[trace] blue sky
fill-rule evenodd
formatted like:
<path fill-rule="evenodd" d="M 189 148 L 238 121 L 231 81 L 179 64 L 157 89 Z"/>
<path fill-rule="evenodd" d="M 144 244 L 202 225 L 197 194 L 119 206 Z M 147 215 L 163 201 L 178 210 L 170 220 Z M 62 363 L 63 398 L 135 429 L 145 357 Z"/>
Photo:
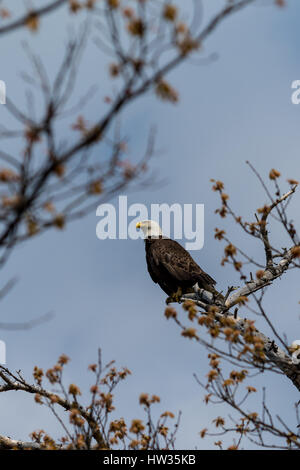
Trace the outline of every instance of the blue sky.
<path fill-rule="evenodd" d="M 209 65 L 196 66 L 187 64 L 173 72 L 168 79 L 180 92 L 180 102 L 174 106 L 158 102 L 151 93 L 128 108 L 122 118 L 124 132 L 130 137 L 130 146 L 136 154 L 143 149 L 149 127 L 154 123 L 157 129 L 157 145 L 161 150 L 150 165 L 158 171 L 163 182 L 160 186 L 146 187 L 127 195 L 129 203 L 139 202 L 148 206 L 152 203 L 205 203 L 205 244 L 201 251 L 192 253 L 196 261 L 217 280 L 220 290 L 240 281 L 230 269 L 219 266 L 223 248 L 213 237 L 214 228 L 222 224 L 214 212 L 219 202 L 211 189 L 210 177 L 222 179 L 238 212 L 248 217 L 265 202 L 265 195 L 244 161 L 249 160 L 265 176 L 272 167 L 281 171 L 285 177 L 299 178 L 300 106 L 291 105 L 291 82 L 300 78 L 298 21 L 300 5 L 296 0 L 289 0 L 286 9 L 267 6 L 253 6 L 227 19 L 205 43 L 202 56 L 218 53 L 218 58 Z M 0 331 L 0 337 L 7 343 L 7 366 L 12 369 L 20 369 L 28 376 L 36 364 L 43 367 L 50 367 L 62 352 L 73 358 L 66 372 L 66 381 L 78 383 L 82 389 L 88 389 L 87 365 L 95 361 L 98 346 L 102 348 L 104 361 L 116 359 L 118 365 L 130 367 L 132 374 L 120 387 L 116 396 L 117 414 L 126 418 L 141 417 L 137 399 L 142 392 L 154 393 L 162 397 L 158 410 L 182 411 L 182 421 L 177 442 L 178 448 L 205 448 L 215 440 L 202 441 L 197 434 L 217 415 L 225 415 L 231 411 L 224 406 L 216 408 L 204 406 L 202 391 L 193 378 L 193 372 L 203 378 L 208 371 L 206 350 L 181 337 L 178 329 L 163 316 L 165 295 L 151 280 L 146 270 L 144 247 L 142 240 L 97 240 L 96 235 L 97 218 L 94 212 L 84 219 L 73 223 L 62 232 L 52 231 L 17 248 L 0 277 L 2 283 L 15 276 L 20 280 L 11 294 L 2 301 L 1 322 L 23 321 L 53 310 L 55 315 L 52 320 L 29 331 Z M 67 39 L 66 26 L 71 20 L 61 11 L 42 20 L 42 30 L 35 35 L 22 31 L 2 39 L 0 79 L 6 81 L 8 93 L 16 103 L 24 104 L 24 88 L 18 72 L 30 69 L 20 45 L 24 37 L 43 58 L 51 74 L 59 62 L 61 50 Z M 0 434 L 26 439 L 32 430 L 42 428 L 55 435 L 59 434 L 57 423 L 44 408 L 33 404 L 33 398 L 15 394 L 0 396 Z M 294 271 L 282 278 L 267 294 L 268 310 L 278 329 L 287 333 L 289 340 L 300 339 L 295 332 L 299 327 L 298 280 Z M 293 420 L 293 403 L 299 398 L 287 379 L 266 375 L 255 379 L 259 385 L 266 384 L 270 391 L 269 402 L 273 411 Z M 103 96 L 110 90 L 110 83 L 106 73 L 108 60 L 104 57 L 94 60 L 96 49 L 91 43 L 86 51 L 76 90 L 79 94 L 88 85 L 97 83 Z M 99 115 L 100 100 L 92 100 L 84 112 L 91 120 Z M 232 239 L 248 249 L 248 241 L 232 227 Z M 3 105 L 0 109 L 0 122 L 6 124 L 12 122 Z M 296 223 L 299 216 L 299 194 L 292 204 Z M 206 10 L 206 17 L 224 3 L 216 0 Z M 263 259 L 260 245 L 252 243 L 250 249 Z M 9 150 L 18 152 L 19 148 L 10 142 Z M 274 236 L 281 241 L 281 235 L 276 232 Z M 276 385 L 276 395 L 270 393 Z"/>

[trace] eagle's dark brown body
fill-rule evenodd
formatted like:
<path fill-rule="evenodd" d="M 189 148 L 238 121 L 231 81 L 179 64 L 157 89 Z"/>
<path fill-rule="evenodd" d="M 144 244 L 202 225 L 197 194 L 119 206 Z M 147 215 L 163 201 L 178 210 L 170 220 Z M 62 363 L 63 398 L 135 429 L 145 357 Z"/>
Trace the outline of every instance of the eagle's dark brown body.
<path fill-rule="evenodd" d="M 186 250 L 178 243 L 171 239 L 161 237 L 157 238 L 149 238 L 145 239 L 146 258 L 148 270 L 152 280 L 160 286 L 166 294 L 170 296 L 175 293 L 178 289 L 182 289 L 182 294 L 192 292 L 192 287 L 197 283 L 200 288 L 203 288 L 212 292 L 216 292 L 214 288 L 216 281 L 201 269 Z"/>

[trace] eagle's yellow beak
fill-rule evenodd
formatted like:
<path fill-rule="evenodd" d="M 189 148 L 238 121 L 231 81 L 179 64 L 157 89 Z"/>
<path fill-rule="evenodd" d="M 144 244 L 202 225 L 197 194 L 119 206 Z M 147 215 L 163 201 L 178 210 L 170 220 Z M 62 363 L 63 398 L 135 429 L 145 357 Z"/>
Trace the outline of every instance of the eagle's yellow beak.
<path fill-rule="evenodd" d="M 136 225 L 136 229 L 140 229 L 141 227 L 141 222 L 138 222 Z"/>

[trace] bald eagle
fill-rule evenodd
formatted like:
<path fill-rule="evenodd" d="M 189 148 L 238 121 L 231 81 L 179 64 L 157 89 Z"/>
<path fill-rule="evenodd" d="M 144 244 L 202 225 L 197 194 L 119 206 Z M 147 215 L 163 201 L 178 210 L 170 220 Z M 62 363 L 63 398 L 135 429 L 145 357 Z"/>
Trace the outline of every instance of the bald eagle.
<path fill-rule="evenodd" d="M 159 285 L 168 296 L 165 303 L 178 302 L 183 294 L 194 292 L 193 285 L 198 284 L 199 288 L 202 288 L 217 295 L 221 295 L 214 288 L 216 281 L 199 267 L 188 252 L 177 242 L 164 236 L 159 225 L 154 221 L 150 220 L 146 220 L 137 223 L 135 228 L 143 230 L 145 244 L 147 267 L 152 280 Z"/>

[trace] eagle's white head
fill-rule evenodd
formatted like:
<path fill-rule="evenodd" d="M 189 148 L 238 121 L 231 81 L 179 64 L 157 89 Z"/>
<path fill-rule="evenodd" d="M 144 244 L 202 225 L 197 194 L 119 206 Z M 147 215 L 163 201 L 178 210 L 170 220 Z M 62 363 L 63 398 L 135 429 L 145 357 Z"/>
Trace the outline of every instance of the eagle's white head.
<path fill-rule="evenodd" d="M 158 223 L 154 221 L 150 220 L 144 220 L 146 221 L 141 221 L 136 224 L 136 228 L 142 230 L 145 238 L 151 237 L 152 238 L 158 238 L 162 236 L 162 231 Z"/>

